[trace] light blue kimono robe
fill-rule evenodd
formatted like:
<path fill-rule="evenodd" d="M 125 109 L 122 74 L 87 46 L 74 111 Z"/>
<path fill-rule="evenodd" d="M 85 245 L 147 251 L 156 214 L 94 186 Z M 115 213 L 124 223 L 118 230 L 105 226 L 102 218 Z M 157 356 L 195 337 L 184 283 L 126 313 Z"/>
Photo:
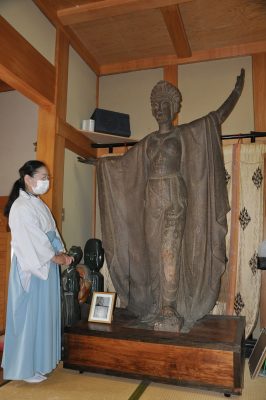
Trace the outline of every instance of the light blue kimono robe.
<path fill-rule="evenodd" d="M 12 238 L 11 244 L 13 253 L 9 281 L 7 313 L 4 348 L 2 363 L 4 371 L 4 380 L 20 380 L 32 377 L 37 373 L 49 373 L 57 366 L 61 355 L 61 322 L 60 283 L 58 266 L 50 261 L 52 257 L 60 251 L 64 250 L 63 245 L 56 228 L 54 220 L 49 209 L 39 198 L 20 191 L 20 196 L 13 204 L 10 212 L 9 221 Z"/>

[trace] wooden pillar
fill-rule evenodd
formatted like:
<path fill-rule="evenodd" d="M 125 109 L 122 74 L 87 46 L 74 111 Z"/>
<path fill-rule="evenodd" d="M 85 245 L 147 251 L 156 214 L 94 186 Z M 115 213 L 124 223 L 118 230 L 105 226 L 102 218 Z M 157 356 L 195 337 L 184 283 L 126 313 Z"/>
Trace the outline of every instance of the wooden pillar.
<path fill-rule="evenodd" d="M 266 131 L 266 67 L 266 53 L 257 54 L 252 56 L 253 68 L 253 88 L 254 110 L 254 125 L 255 131 Z M 262 271 L 261 297 L 260 304 L 260 322 L 261 328 L 266 327 L 266 271 Z M 263 221 L 264 233 L 264 241 L 266 238 L 266 207 L 265 203 L 266 199 L 266 167 L 264 161 L 264 217 Z"/>
<path fill-rule="evenodd" d="M 93 194 L 92 213 L 92 228 L 91 233 L 93 237 L 96 237 L 97 219 L 97 210 L 98 206 L 97 201 L 97 184 L 96 167 L 93 167 L 93 188 L 92 186 Z M 96 81 L 96 107 L 99 107 L 100 86 L 100 78 L 101 77 L 97 76 Z"/>
<path fill-rule="evenodd" d="M 226 315 L 233 315 L 234 311 L 234 302 L 236 293 L 237 281 L 238 258 L 239 238 L 239 212 L 240 178 L 240 149 L 242 144 L 238 143 L 233 145 L 233 154 L 232 177 L 232 193 L 231 216 L 230 246 L 229 253 L 229 258 L 228 262 L 229 272 L 229 280 L 228 293 L 226 307 Z"/>
<path fill-rule="evenodd" d="M 64 121 L 66 118 L 67 94 L 68 72 L 69 50 L 69 44 L 68 40 L 60 28 L 57 28 L 55 62 L 56 71 L 55 88 L 55 103 L 53 107 L 47 108 L 40 108 L 39 115 L 39 122 L 37 154 L 37 158 L 43 160 L 47 165 L 52 178 L 51 181 L 51 188 L 47 194 L 43 196 L 44 200 L 50 208 L 57 222 L 58 229 L 61 230 L 62 222 L 63 190 L 64 168 L 65 139 L 58 134 L 58 117 Z"/>
<path fill-rule="evenodd" d="M 175 65 L 164 66 L 164 80 L 168 81 L 169 82 L 176 86 L 177 86 L 178 82 L 178 67 L 179 66 Z"/>
<path fill-rule="evenodd" d="M 164 80 L 169 82 L 173 84 L 174 86 L 178 87 L 178 67 L 179 66 L 175 65 L 164 66 Z M 173 123 L 175 124 L 173 125 L 178 125 L 178 115 L 177 115 Z"/>
<path fill-rule="evenodd" d="M 56 53 L 56 87 L 55 94 L 56 114 L 57 122 L 59 118 L 65 122 L 66 121 L 67 103 L 68 77 L 69 53 L 69 42 L 62 30 L 58 28 L 57 30 Z M 57 221 L 58 229 L 61 230 L 62 226 L 63 191 L 64 173 L 65 143 L 65 138 L 58 135 L 58 123 L 56 130 L 55 151 L 54 156 L 55 158 L 53 176 L 54 174 L 53 188 L 53 203 L 52 210 Z"/>
<path fill-rule="evenodd" d="M 253 65 L 252 64 L 253 70 L 253 88 L 254 110 L 254 125 L 256 131 L 266 131 L 266 114 L 265 110 L 266 108 L 266 53 L 262 53 L 264 54 L 259 54 L 253 55 L 252 59 Z"/>
<path fill-rule="evenodd" d="M 262 270 L 261 273 L 261 286 L 260 307 L 260 327 L 262 328 L 266 327 L 266 271 Z M 265 205 L 266 199 L 266 154 L 264 154 L 264 187 L 263 194 L 264 198 L 263 207 L 263 239 L 266 240 L 266 203 Z"/>
<path fill-rule="evenodd" d="M 54 184 L 53 176 L 54 172 L 54 158 L 55 138 L 56 122 L 55 111 L 54 107 L 45 108 L 40 106 L 39 111 L 38 126 L 37 145 L 37 149 L 36 158 L 44 162 L 47 166 L 49 170 L 49 173 L 52 177 L 51 181 L 51 185 L 50 189 L 47 194 L 43 195 L 42 198 L 46 203 L 52 211 L 53 188 Z"/>
<path fill-rule="evenodd" d="M 55 67 L 43 56 L 0 15 L 0 72 L 1 80 L 3 80 L 10 86 L 17 90 L 28 98 L 44 107 L 48 107 L 53 104 L 54 97 L 55 77 Z"/>

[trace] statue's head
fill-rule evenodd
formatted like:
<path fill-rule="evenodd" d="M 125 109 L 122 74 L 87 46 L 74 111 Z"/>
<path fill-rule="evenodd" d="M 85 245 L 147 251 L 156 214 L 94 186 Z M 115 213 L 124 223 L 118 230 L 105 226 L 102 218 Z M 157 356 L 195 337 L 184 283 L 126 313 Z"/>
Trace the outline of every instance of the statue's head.
<path fill-rule="evenodd" d="M 71 264 L 71 266 L 75 266 L 80 263 L 81 260 L 83 256 L 83 253 L 81 247 L 77 246 L 72 246 L 69 250 L 68 255 L 73 257 L 74 259 L 74 260 Z"/>
<path fill-rule="evenodd" d="M 84 263 L 89 266 L 89 268 L 93 271 L 99 271 L 103 265 L 104 261 L 104 249 L 102 248 L 102 244 L 101 240 L 97 239 L 90 239 L 86 242 L 84 250 Z"/>
<path fill-rule="evenodd" d="M 180 109 L 182 98 L 181 94 L 178 88 L 172 84 L 166 81 L 161 80 L 157 83 L 152 90 L 150 100 L 151 100 L 152 114 L 156 119 L 158 123 L 163 121 L 161 119 L 168 120 L 173 120 Z"/>

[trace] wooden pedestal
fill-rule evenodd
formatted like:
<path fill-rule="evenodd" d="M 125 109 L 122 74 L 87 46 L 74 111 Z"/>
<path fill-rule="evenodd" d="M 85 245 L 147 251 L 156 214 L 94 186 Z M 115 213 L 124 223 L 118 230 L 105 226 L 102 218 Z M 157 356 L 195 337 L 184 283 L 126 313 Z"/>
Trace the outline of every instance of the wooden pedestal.
<path fill-rule="evenodd" d="M 161 332 L 134 327 L 134 322 L 125 312 L 117 310 L 114 321 L 110 324 L 89 323 L 85 321 L 81 321 L 74 326 L 66 328 L 64 336 L 64 367 L 84 371 L 88 371 L 163 382 L 179 385 L 224 392 L 226 394 L 241 394 L 243 386 L 244 358 L 244 339 L 245 317 L 208 316 L 198 322 L 189 333 L 183 334 L 179 333 Z"/>

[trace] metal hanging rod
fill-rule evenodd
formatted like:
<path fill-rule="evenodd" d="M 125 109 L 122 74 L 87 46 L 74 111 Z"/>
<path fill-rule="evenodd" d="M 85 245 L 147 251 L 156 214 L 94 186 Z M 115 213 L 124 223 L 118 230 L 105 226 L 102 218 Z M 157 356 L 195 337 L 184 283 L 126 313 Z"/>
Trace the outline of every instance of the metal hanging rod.
<path fill-rule="evenodd" d="M 91 146 L 93 148 L 105 148 L 109 149 L 109 153 L 113 153 L 113 148 L 120 147 L 127 147 L 135 145 L 138 142 L 136 141 L 132 141 L 130 142 L 126 142 L 108 143 L 100 143 L 102 144 L 92 143 Z"/>
<path fill-rule="evenodd" d="M 266 137 L 266 132 L 262 132 L 250 131 L 250 133 L 244 134 L 240 134 L 222 135 L 221 138 L 222 140 L 233 139 L 245 139 L 249 138 L 251 139 L 251 143 L 255 143 L 257 137 Z M 133 146 L 137 143 L 139 142 L 135 141 L 131 141 L 133 142 L 129 142 L 123 143 L 124 142 L 113 143 L 101 144 L 93 143 L 92 142 L 91 147 L 96 148 L 105 148 L 109 149 L 109 153 L 113 153 L 113 148 L 118 147 Z M 78 161 L 84 163 L 93 164 L 92 160 L 94 159 L 92 158 L 88 158 L 88 159 L 81 157 L 77 157 Z"/>
<path fill-rule="evenodd" d="M 246 134 L 241 134 L 233 135 L 235 134 L 229 135 L 223 135 L 221 136 L 222 140 L 233 139 L 240 139 L 249 138 L 251 139 L 251 143 L 255 143 L 256 138 L 259 137 L 266 137 L 266 132 L 261 132 L 251 131 L 250 133 Z"/>
<path fill-rule="evenodd" d="M 233 139 L 237 139 L 250 138 L 251 142 L 255 142 L 256 137 L 266 137 L 266 132 L 261 132 L 251 131 L 250 133 L 244 134 L 239 134 L 223 135 L 221 136 L 222 140 Z M 109 153 L 113 153 L 113 148 L 118 147 L 133 146 L 138 142 L 136 141 L 131 141 L 133 142 L 129 142 L 123 143 L 125 142 L 109 143 L 101 144 L 93 143 L 92 142 L 91 147 L 96 148 L 105 148 L 109 149 Z"/>

